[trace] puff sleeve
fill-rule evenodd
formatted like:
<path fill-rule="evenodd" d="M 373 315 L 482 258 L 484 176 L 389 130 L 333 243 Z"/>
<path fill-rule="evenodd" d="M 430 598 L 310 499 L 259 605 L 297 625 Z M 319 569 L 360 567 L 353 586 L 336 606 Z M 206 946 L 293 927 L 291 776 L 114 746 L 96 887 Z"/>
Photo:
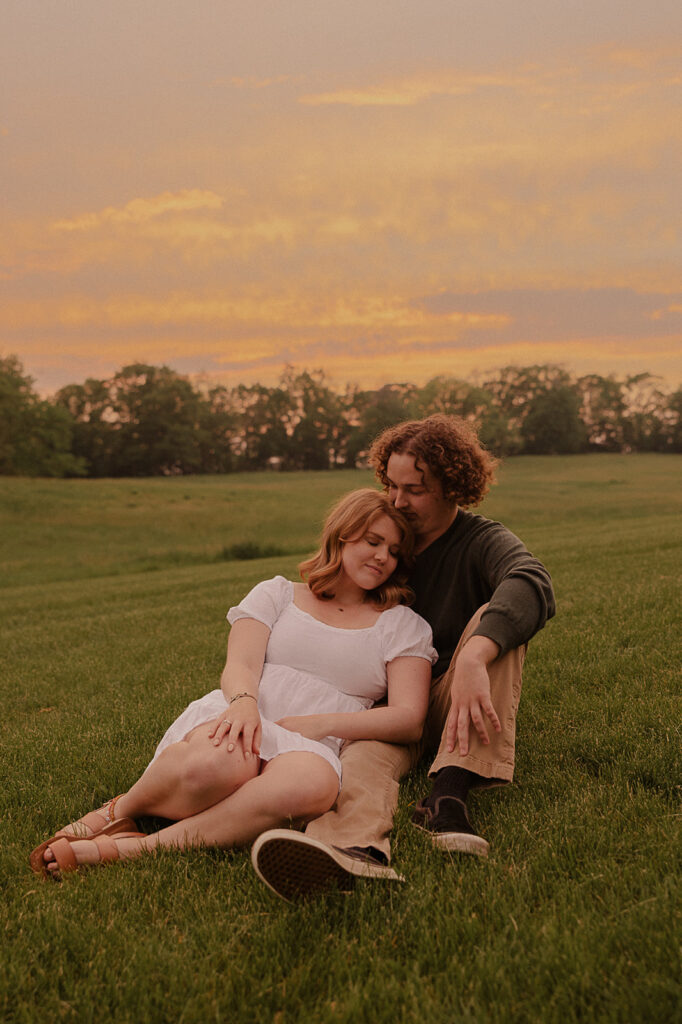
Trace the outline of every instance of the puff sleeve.
<path fill-rule="evenodd" d="M 230 608 L 226 616 L 228 621 L 231 625 L 240 619 L 247 618 L 254 619 L 263 623 L 271 629 L 292 598 L 293 584 L 282 576 L 277 576 L 272 579 L 260 582 L 247 594 L 239 604 Z"/>
<path fill-rule="evenodd" d="M 438 655 L 433 645 L 432 630 L 427 621 L 410 609 L 402 605 L 394 608 L 382 615 L 383 625 L 382 644 L 385 663 L 387 663 L 399 657 L 418 657 L 427 660 L 433 665 L 437 661 Z"/>

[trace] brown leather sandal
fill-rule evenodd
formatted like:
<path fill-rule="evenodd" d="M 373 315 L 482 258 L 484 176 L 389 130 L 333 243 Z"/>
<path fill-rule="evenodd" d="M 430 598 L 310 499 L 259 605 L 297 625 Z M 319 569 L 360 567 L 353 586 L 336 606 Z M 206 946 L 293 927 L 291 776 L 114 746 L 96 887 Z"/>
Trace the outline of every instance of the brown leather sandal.
<path fill-rule="evenodd" d="M 77 834 L 60 830 L 33 850 L 28 858 L 32 869 L 38 873 L 42 873 L 43 856 L 45 849 L 59 839 L 63 838 L 69 841 L 73 841 L 77 839 L 91 839 L 98 835 L 113 835 L 125 831 L 134 831 L 137 827 L 135 822 L 129 817 L 115 820 L 113 816 L 113 808 L 120 796 L 116 796 L 101 808 L 97 810 L 89 812 L 71 825 L 81 825 L 90 830 L 87 834 Z"/>
<path fill-rule="evenodd" d="M 120 854 L 118 847 L 113 838 L 101 832 L 96 836 L 77 841 L 94 842 L 99 852 L 99 860 L 93 864 L 79 864 L 72 848 L 72 840 L 66 837 L 59 838 L 49 846 L 53 854 L 53 861 L 47 862 L 43 859 L 39 867 L 32 864 L 33 870 L 47 878 L 60 878 L 63 873 L 77 870 L 81 867 L 95 866 L 119 860 Z M 133 838 L 145 838 L 147 834 L 133 831 L 117 833 L 116 839 Z M 58 869 L 57 873 L 49 870 L 49 865 L 56 865 Z"/>

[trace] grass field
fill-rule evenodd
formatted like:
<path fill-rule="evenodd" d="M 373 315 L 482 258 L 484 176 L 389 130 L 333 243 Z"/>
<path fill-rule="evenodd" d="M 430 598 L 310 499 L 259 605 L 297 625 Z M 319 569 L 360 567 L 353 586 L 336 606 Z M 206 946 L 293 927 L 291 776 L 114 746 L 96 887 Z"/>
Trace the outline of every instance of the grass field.
<path fill-rule="evenodd" d="M 394 863 L 409 881 L 394 889 L 363 883 L 352 895 L 331 894 L 294 907 L 278 900 L 254 879 L 246 852 L 166 852 L 45 884 L 28 869 L 27 852 L 56 828 L 128 786 L 144 768 L 161 733 L 187 702 L 217 684 L 226 642 L 225 612 L 255 581 L 279 573 L 292 576 L 302 555 L 312 549 L 323 513 L 338 493 L 372 482 L 367 472 L 102 481 L 4 480 L 0 481 L 0 690 L 3 704 L 0 876 L 3 894 L 0 964 L 0 1016 L 4 1021 L 143 1022 L 482 1022 L 670 1022 L 682 1020 L 680 985 L 680 653 L 679 582 L 682 565 L 682 456 L 601 456 L 510 459 L 482 510 L 513 528 L 553 573 L 559 614 L 532 643 L 524 675 L 515 784 L 473 800 L 473 816 L 492 847 L 488 861 L 438 854 L 409 822 L 410 804 L 424 791 L 424 769 L 404 784 L 394 835 Z M 236 554 L 279 553 L 243 561 Z"/>

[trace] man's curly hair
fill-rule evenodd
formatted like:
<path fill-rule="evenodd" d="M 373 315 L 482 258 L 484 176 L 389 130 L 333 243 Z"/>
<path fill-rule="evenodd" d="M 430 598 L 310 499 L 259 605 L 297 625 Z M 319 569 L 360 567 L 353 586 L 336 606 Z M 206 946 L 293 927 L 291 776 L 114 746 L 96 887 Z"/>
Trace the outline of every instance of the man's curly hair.
<path fill-rule="evenodd" d="M 421 420 L 407 421 L 386 429 L 377 437 L 370 448 L 369 459 L 384 487 L 388 488 L 387 463 L 393 453 L 413 455 L 417 469 L 427 467 L 441 483 L 445 499 L 464 508 L 479 504 L 494 480 L 494 471 L 499 461 L 483 447 L 474 430 L 466 421 L 458 417 L 436 414 Z"/>

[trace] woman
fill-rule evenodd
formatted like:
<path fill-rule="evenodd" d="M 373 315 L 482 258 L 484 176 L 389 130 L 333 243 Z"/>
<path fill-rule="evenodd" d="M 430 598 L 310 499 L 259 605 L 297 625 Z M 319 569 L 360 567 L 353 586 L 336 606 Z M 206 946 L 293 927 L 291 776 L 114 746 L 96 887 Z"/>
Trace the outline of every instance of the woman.
<path fill-rule="evenodd" d="M 279 576 L 259 584 L 227 616 L 232 626 L 220 688 L 191 704 L 166 733 L 145 773 L 127 792 L 69 826 L 35 849 L 29 859 L 34 870 L 49 877 L 82 865 L 133 857 L 160 845 L 184 848 L 202 844 L 229 847 L 247 844 L 265 830 L 290 821 L 305 822 L 329 810 L 336 800 L 342 779 L 338 753 L 343 740 L 370 738 L 405 743 L 419 739 L 426 713 L 432 663 L 436 660 L 428 624 L 404 605 L 410 595 L 405 582 L 413 544 L 409 525 L 384 494 L 367 488 L 348 495 L 328 515 L 318 553 L 299 567 L 305 583 L 293 583 Z M 134 831 L 134 818 L 149 815 L 167 818 L 175 823 L 149 836 Z M 387 695 L 386 706 L 370 706 Z"/>

